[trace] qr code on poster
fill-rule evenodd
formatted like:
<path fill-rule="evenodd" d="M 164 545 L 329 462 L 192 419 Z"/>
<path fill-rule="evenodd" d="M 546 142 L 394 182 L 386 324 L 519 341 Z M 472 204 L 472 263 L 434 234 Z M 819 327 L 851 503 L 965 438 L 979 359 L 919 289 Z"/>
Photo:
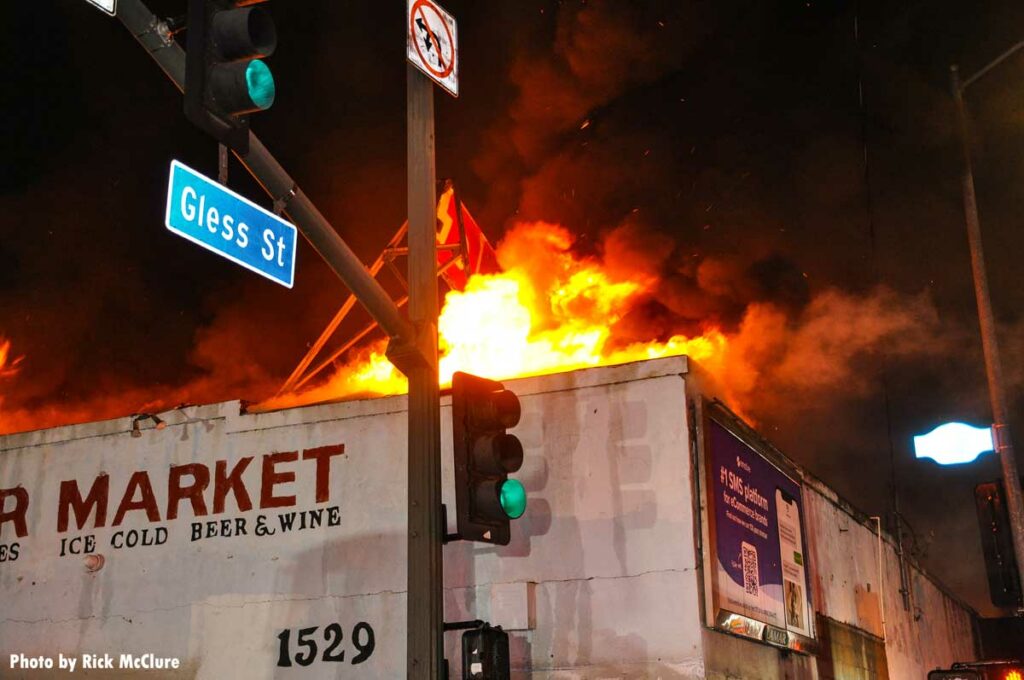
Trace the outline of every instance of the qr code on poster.
<path fill-rule="evenodd" d="M 744 541 L 741 545 L 741 555 L 743 574 L 744 589 L 747 594 L 756 597 L 759 595 L 759 578 L 757 554 L 756 547 Z"/>

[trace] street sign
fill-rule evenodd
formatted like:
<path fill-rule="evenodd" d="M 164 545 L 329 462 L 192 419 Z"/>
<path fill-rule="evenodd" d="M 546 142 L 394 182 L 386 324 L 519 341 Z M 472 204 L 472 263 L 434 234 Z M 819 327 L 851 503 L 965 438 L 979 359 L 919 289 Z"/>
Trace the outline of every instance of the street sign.
<path fill-rule="evenodd" d="M 170 167 L 165 223 L 169 230 L 248 269 L 289 288 L 293 286 L 297 237 L 296 227 L 254 203 L 177 161 L 173 160 Z"/>
<path fill-rule="evenodd" d="M 981 428 L 958 422 L 942 424 L 926 434 L 913 437 L 916 458 L 931 458 L 941 465 L 961 464 L 972 462 L 982 453 L 994 450 L 992 427 Z"/>
<path fill-rule="evenodd" d="M 407 59 L 416 67 L 454 96 L 458 98 L 458 62 L 457 29 L 455 18 L 431 0 L 407 0 Z"/>
<path fill-rule="evenodd" d="M 97 7 L 110 15 L 116 15 L 116 0 L 88 0 L 89 3 Z"/>

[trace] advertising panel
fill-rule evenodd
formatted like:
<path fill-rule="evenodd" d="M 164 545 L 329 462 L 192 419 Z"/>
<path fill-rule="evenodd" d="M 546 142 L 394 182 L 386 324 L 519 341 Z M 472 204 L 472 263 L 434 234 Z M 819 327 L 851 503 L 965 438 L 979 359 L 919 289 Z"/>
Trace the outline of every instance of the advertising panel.
<path fill-rule="evenodd" d="M 813 638 L 813 617 L 808 588 L 809 582 L 802 524 L 803 509 L 801 485 L 735 433 L 741 430 L 723 409 L 708 404 L 705 408 L 703 458 L 704 462 L 707 534 L 710 549 L 705 551 L 708 624 L 737 634 L 796 649 L 806 649 L 808 639 Z"/>

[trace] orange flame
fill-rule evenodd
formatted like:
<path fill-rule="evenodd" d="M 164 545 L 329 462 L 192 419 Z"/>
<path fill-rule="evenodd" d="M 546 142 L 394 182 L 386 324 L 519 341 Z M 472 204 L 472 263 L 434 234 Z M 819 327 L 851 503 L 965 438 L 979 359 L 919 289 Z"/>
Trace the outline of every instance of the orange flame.
<path fill-rule="evenodd" d="M 24 358 L 24 355 L 11 359 L 11 341 L 0 336 L 0 378 L 9 378 L 15 376 L 20 370 L 18 366 Z"/>
<path fill-rule="evenodd" d="M 667 340 L 623 345 L 615 336 L 614 326 L 655 282 L 653 275 L 633 280 L 616 280 L 597 259 L 580 257 L 572 252 L 573 238 L 565 228 L 542 222 L 519 225 L 502 242 L 497 252 L 505 273 L 471 277 L 464 291 L 449 291 L 439 317 L 440 382 L 448 385 L 456 369 L 496 379 L 539 375 L 590 367 L 685 354 L 701 361 L 719 362 L 728 345 L 727 337 L 714 328 L 695 338 L 677 334 Z M 257 410 L 282 408 L 363 394 L 398 394 L 407 390 L 407 381 L 384 357 L 385 344 L 382 340 L 336 371 L 324 385 L 300 394 L 284 395 L 259 404 Z"/>

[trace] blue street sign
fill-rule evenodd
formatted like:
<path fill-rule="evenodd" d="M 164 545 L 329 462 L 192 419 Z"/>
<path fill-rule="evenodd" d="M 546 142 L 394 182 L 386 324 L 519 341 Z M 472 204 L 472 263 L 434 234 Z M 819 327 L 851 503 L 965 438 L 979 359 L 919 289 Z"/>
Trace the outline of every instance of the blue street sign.
<path fill-rule="evenodd" d="M 296 227 L 254 203 L 177 161 L 172 160 L 169 179 L 165 223 L 169 230 L 236 263 L 289 288 L 293 287 L 297 237 Z"/>

